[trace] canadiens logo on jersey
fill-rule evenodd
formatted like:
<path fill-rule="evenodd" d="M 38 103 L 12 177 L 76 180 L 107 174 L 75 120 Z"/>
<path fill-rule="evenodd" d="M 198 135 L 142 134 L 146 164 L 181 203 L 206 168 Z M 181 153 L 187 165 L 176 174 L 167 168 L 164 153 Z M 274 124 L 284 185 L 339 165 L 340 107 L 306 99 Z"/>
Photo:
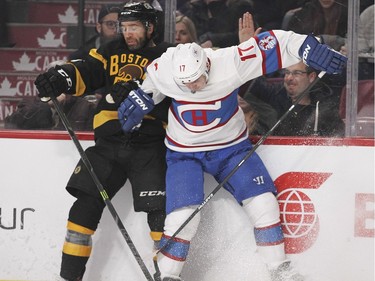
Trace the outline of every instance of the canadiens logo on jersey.
<path fill-rule="evenodd" d="M 260 34 L 256 40 L 260 50 L 262 53 L 263 60 L 262 65 L 263 73 L 270 73 L 282 68 L 280 47 L 277 39 L 275 35 L 272 31 L 268 31 L 270 32 L 265 32 Z"/>
<path fill-rule="evenodd" d="M 259 41 L 259 48 L 263 50 L 264 51 L 270 50 L 274 48 L 276 48 L 275 47 L 277 43 L 276 38 L 273 36 L 270 35 L 265 37 Z"/>
<path fill-rule="evenodd" d="M 202 132 L 206 131 L 225 125 L 232 116 L 238 111 L 237 100 L 237 95 L 230 94 L 225 97 L 219 100 L 209 102 L 195 103 L 180 101 L 173 101 L 171 110 L 174 116 L 183 127 L 190 131 L 195 132 Z"/>

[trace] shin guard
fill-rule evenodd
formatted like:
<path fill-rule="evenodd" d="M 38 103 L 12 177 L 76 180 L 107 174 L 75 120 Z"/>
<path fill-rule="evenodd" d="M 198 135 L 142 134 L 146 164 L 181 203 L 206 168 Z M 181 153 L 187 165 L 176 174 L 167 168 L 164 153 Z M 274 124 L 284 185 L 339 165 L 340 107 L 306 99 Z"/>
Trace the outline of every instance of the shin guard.
<path fill-rule="evenodd" d="M 272 193 L 265 193 L 255 197 L 247 199 L 243 202 L 244 208 L 254 226 L 254 232 L 256 243 L 258 247 L 258 251 L 266 264 L 271 267 L 277 265 L 286 260 L 284 245 L 284 237 L 281 226 L 279 208 L 276 198 Z"/>
<path fill-rule="evenodd" d="M 171 237 L 194 211 L 195 210 L 194 205 L 190 207 L 183 208 L 173 211 L 172 213 L 168 214 L 165 223 L 165 230 L 162 238 L 160 242 L 160 247 L 166 246 L 158 253 L 157 260 L 158 266 L 162 276 L 172 276 L 177 278 L 181 272 L 189 251 L 190 241 L 194 236 L 198 228 L 200 220 L 200 214 L 198 213 L 177 235 L 177 236 L 171 239 Z"/>
<path fill-rule="evenodd" d="M 62 258 L 61 271 L 60 275 L 64 278 L 70 280 L 80 277 L 82 277 L 85 270 L 85 267 L 91 253 L 92 247 L 92 238 L 91 238 L 94 233 L 94 231 L 79 225 L 73 223 L 68 221 L 67 232 L 63 248 Z"/>
<path fill-rule="evenodd" d="M 150 236 L 151 238 L 154 242 L 154 250 L 158 250 L 160 246 L 160 241 L 162 237 L 163 234 L 164 224 L 166 216 L 165 211 L 155 210 L 157 211 L 151 211 L 147 213 L 147 218 L 148 224 L 150 228 Z"/>

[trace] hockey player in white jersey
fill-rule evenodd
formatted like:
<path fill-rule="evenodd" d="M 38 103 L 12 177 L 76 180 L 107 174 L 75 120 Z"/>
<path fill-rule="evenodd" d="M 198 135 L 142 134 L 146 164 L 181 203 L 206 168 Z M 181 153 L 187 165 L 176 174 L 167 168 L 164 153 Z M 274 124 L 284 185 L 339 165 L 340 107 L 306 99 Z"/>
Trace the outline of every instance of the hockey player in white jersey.
<path fill-rule="evenodd" d="M 302 59 L 307 65 L 328 73 L 340 73 L 346 62 L 346 58 L 318 41 L 314 36 L 277 30 L 262 33 L 236 46 L 215 50 L 202 48 L 195 43 L 179 45 L 169 49 L 148 67 L 147 76 L 140 88 L 132 92 L 119 108 L 119 120 L 125 132 L 136 130 L 143 117 L 167 95 L 173 99 L 169 112 L 166 141 L 168 170 L 166 178 L 167 216 L 162 240 L 160 246 L 164 248 L 156 255 L 161 276 L 156 275 L 157 279 L 163 281 L 178 280 L 188 253 L 190 242 L 197 230 L 200 219 L 199 211 L 194 217 L 174 238 L 170 240 L 176 231 L 204 200 L 204 172 L 211 174 L 220 183 L 234 169 L 252 148 L 247 132 L 244 116 L 238 105 L 236 89 L 246 82 L 257 77 L 297 63 Z M 278 203 L 276 199 L 276 189 L 268 172 L 258 155 L 254 152 L 251 157 L 233 174 L 223 187 L 231 193 L 249 217 L 249 221 L 253 225 L 257 250 L 269 269 L 272 281 L 304 280 L 302 276 L 293 269 L 284 251 L 284 238 L 281 227 Z"/>

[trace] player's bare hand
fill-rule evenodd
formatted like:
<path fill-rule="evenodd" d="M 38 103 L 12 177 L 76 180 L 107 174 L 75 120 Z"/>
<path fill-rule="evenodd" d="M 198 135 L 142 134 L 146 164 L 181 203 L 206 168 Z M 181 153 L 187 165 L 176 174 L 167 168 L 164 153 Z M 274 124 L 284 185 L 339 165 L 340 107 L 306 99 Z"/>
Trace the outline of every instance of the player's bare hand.
<path fill-rule="evenodd" d="M 341 47 L 339 52 L 344 55 L 347 56 L 347 49 L 346 45 L 345 45 L 341 46 Z"/>
<path fill-rule="evenodd" d="M 255 30 L 254 23 L 252 15 L 248 12 L 247 12 L 245 13 L 244 13 L 242 18 L 239 18 L 238 29 L 239 29 L 238 34 L 239 38 L 239 42 L 241 43 L 260 33 L 261 29 L 260 27 Z"/>

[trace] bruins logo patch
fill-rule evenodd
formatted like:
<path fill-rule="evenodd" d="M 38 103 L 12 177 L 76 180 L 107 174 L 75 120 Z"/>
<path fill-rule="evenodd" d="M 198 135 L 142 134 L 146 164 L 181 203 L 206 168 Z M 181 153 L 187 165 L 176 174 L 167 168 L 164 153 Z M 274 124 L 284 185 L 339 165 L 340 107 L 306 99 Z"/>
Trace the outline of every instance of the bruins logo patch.
<path fill-rule="evenodd" d="M 78 174 L 81 170 L 81 165 L 80 165 L 76 167 L 74 171 L 74 174 Z"/>

